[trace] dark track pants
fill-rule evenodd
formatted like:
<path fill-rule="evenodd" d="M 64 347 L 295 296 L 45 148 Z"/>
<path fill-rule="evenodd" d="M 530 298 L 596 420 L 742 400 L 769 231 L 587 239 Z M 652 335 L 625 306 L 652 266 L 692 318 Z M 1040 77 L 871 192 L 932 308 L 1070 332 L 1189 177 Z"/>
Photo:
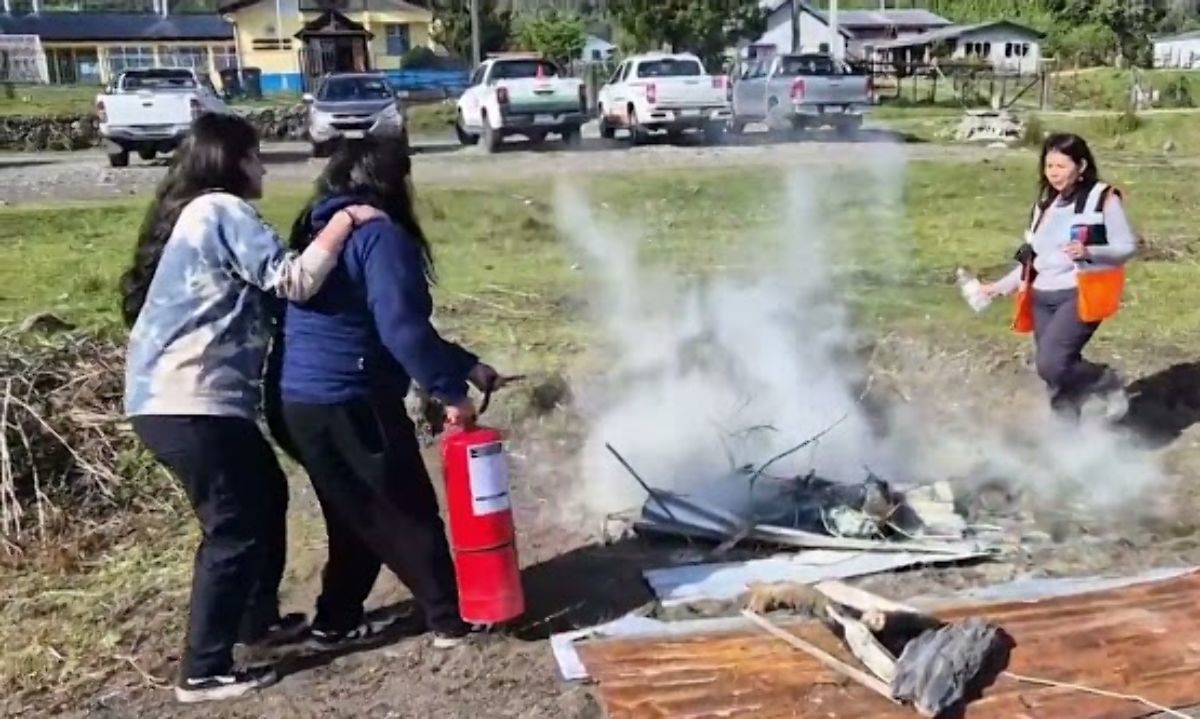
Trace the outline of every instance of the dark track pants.
<path fill-rule="evenodd" d="M 186 649 L 182 670 L 184 677 L 198 678 L 228 673 L 232 667 L 232 648 L 237 641 L 254 641 L 279 617 L 278 592 L 286 558 L 286 531 L 287 485 L 285 476 L 271 447 L 255 423 L 243 418 L 207 416 L 142 416 L 133 418 L 133 426 L 141 441 L 182 484 L 202 529 L 202 538 L 195 556 Z"/>
<path fill-rule="evenodd" d="M 1083 360 L 1082 351 L 1099 327 L 1100 323 L 1085 323 L 1078 318 L 1077 290 L 1070 289 L 1050 292 L 1036 291 L 1034 298 L 1036 360 L 1037 372 L 1048 388 L 1051 407 L 1056 413 L 1069 417 L 1078 417 L 1084 400 L 1103 375 L 1106 367 Z"/>
<path fill-rule="evenodd" d="M 454 568 L 431 479 L 420 454 L 414 426 L 405 412 L 403 397 L 389 392 L 337 405 L 319 405 L 283 402 L 285 426 L 314 486 L 327 523 L 329 550 L 314 626 L 334 630 L 352 629 L 363 620 L 363 605 L 376 580 L 381 564 L 389 567 L 412 592 L 431 630 L 450 629 L 460 624 Z"/>

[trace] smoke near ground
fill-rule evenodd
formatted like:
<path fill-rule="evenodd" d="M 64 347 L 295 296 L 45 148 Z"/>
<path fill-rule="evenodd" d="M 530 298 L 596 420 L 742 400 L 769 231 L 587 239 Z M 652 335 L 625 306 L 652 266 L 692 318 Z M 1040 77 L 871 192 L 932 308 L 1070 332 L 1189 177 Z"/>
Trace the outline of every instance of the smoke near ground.
<path fill-rule="evenodd" d="M 895 284 L 907 274 L 914 247 L 904 222 L 903 192 L 905 176 L 903 148 L 887 148 L 855 168 L 793 170 L 781 179 L 776 226 L 731 246 L 737 269 L 686 274 L 682 268 L 640 261 L 640 234 L 629 218 L 597 214 L 583 189 L 570 182 L 559 183 L 555 199 L 558 227 L 578 254 L 590 285 L 592 320 L 602 331 L 603 374 L 582 410 L 588 422 L 574 507 L 592 518 L 639 507 L 646 494 L 606 449 L 611 443 L 651 486 L 679 492 L 721 480 L 737 467 L 760 463 L 835 425 L 821 441 L 772 467 L 772 475 L 791 476 L 813 470 L 827 478 L 859 482 L 869 469 L 898 483 L 956 479 L 969 485 L 997 479 L 1032 494 L 1042 506 L 1095 514 L 1119 511 L 1163 479 L 1154 457 L 1103 425 L 1064 426 L 1053 421 L 1035 397 L 1036 410 L 1016 417 L 996 418 L 951 375 L 927 378 L 908 404 L 886 409 L 888 433 L 882 437 L 860 399 L 867 373 L 852 351 L 860 339 L 845 301 L 847 291 L 864 291 L 841 281 L 856 274 Z M 1001 307 L 977 320 L 1003 323 Z M 947 302 L 960 301 L 955 287 L 946 285 Z M 731 488 L 731 501 L 746 500 L 739 488 Z M 942 408 L 975 407 L 955 416 Z"/>

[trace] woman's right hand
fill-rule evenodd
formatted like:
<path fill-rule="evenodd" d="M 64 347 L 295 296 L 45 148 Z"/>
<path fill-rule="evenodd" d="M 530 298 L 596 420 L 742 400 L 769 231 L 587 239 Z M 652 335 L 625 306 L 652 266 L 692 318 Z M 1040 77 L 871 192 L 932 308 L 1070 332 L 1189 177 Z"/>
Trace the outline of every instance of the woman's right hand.
<path fill-rule="evenodd" d="M 468 397 L 454 404 L 450 404 L 445 407 L 445 422 L 448 427 L 457 427 L 463 429 L 468 429 L 474 426 L 477 416 L 477 411 L 473 402 Z"/>
<path fill-rule="evenodd" d="M 351 218 L 354 226 L 358 226 L 375 219 L 386 218 L 387 214 L 383 211 L 371 205 L 351 205 L 344 208 L 344 210 Z"/>

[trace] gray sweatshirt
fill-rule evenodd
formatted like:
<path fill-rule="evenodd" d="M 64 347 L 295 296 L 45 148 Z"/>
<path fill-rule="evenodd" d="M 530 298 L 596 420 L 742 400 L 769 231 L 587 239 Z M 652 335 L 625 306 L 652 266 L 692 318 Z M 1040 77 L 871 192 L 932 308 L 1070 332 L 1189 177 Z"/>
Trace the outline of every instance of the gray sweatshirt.
<path fill-rule="evenodd" d="M 213 191 L 190 202 L 183 210 L 165 247 L 142 309 L 131 332 L 127 356 L 125 406 L 127 415 L 196 415 L 256 418 L 261 395 L 260 384 L 275 311 L 269 295 L 302 302 L 316 294 L 339 259 L 313 243 L 301 255 L 287 250 L 278 237 L 247 202 L 231 194 Z"/>
<path fill-rule="evenodd" d="M 1028 240 L 1036 254 L 1034 265 L 1037 274 L 1033 289 L 1047 291 L 1074 289 L 1077 285 L 1075 262 L 1066 255 L 1065 249 L 1071 241 L 1071 228 L 1075 220 L 1074 201 L 1059 201 L 1054 203 L 1047 209 L 1038 229 Z M 1111 192 L 1102 210 L 1107 234 L 1107 245 L 1089 245 L 1092 263 L 1099 266 L 1118 266 L 1123 264 L 1136 252 L 1136 239 L 1119 197 Z M 1019 288 L 1022 268 L 1018 266 L 994 284 L 1001 294 L 1011 294 Z"/>

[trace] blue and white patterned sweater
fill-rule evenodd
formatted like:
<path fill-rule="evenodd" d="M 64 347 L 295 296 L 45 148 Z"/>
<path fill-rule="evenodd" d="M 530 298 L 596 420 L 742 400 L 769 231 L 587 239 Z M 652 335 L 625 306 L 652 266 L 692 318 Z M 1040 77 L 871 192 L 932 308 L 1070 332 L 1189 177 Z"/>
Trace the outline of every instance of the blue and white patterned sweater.
<path fill-rule="evenodd" d="M 262 375 L 276 308 L 274 297 L 302 301 L 314 296 L 336 264 L 338 257 L 312 244 L 301 256 L 286 249 L 275 232 L 245 200 L 227 193 L 213 191 L 194 200 L 184 208 L 164 249 L 144 305 L 131 332 L 127 354 L 125 408 L 128 415 L 198 415 L 255 418 L 260 405 Z"/>

